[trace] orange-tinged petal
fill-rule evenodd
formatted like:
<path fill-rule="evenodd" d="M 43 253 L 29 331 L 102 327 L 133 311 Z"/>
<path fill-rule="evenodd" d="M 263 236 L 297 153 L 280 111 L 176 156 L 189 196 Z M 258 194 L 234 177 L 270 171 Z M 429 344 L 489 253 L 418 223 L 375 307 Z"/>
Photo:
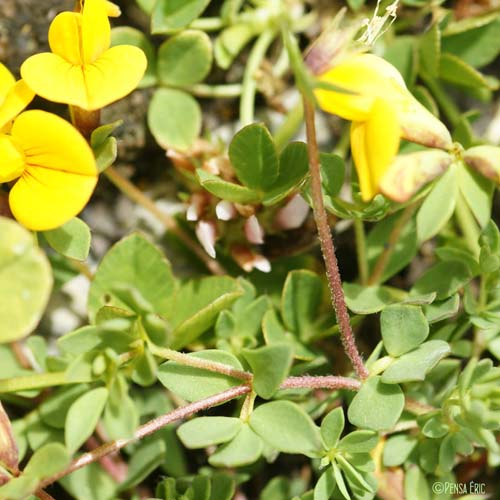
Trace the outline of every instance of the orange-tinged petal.
<path fill-rule="evenodd" d="M 15 218 L 28 229 L 36 231 L 43 231 L 53 229 L 62 225 L 75 216 L 83 209 L 90 197 L 97 181 L 97 177 L 76 174 L 40 167 L 28 167 L 22 176 L 15 184 L 9 193 L 9 202 L 11 210 Z"/>
<path fill-rule="evenodd" d="M 7 93 L 14 84 L 15 82 L 15 78 L 7 68 L 7 67 L 0 63 L 0 106 Z"/>
<path fill-rule="evenodd" d="M 63 57 L 66 61 L 77 65 L 82 64 L 83 60 L 81 52 L 81 34 L 82 14 L 74 12 L 63 12 L 55 17 L 50 26 L 48 38 L 50 47 L 53 53 Z"/>
<path fill-rule="evenodd" d="M 109 49 L 98 59 L 93 64 L 89 65 L 84 68 L 88 99 L 88 106 L 86 109 L 92 110 L 101 108 L 125 96 L 135 89 L 143 76 L 147 65 L 147 60 L 142 50 L 136 47 L 127 45 L 119 45 Z"/>
<path fill-rule="evenodd" d="M 39 231 L 51 229 L 62 225 L 81 211 L 90 197 L 97 181 L 97 171 L 92 151 L 86 141 L 73 126 L 58 116 L 40 110 L 32 110 L 22 114 L 16 119 L 12 128 L 12 135 L 25 152 L 26 169 L 10 191 L 9 200 L 11 210 L 16 219 L 29 229 Z"/>
<path fill-rule="evenodd" d="M 111 29 L 107 13 L 107 8 L 105 0 L 85 0 L 83 9 L 82 32 L 82 43 L 84 62 L 91 63 L 101 56 L 110 46 L 111 35 L 110 32 Z M 122 65 L 129 65 L 127 60 L 123 60 Z"/>
<path fill-rule="evenodd" d="M 23 80 L 16 81 L 8 92 L 0 108 L 0 129 L 2 128 L 18 115 L 32 100 L 34 97 L 34 93 Z"/>
<path fill-rule="evenodd" d="M 38 110 L 31 110 L 23 113 L 15 120 L 11 133 L 13 137 L 17 140 L 24 151 L 28 167 L 38 167 L 94 177 L 98 174 L 92 150 L 83 137 L 70 123 L 54 114 Z"/>
<path fill-rule="evenodd" d="M 380 181 L 390 166 L 399 149 L 400 137 L 400 128 L 395 109 L 389 102 L 381 99 L 376 99 L 372 108 L 368 119 L 364 122 L 353 122 L 351 130 L 351 149 L 359 180 L 362 198 L 367 201 L 374 197 L 379 190 Z"/>
<path fill-rule="evenodd" d="M 390 96 L 394 99 L 398 99 L 402 96 L 410 95 L 400 74 L 396 68 L 382 58 L 369 54 L 358 54 L 347 59 L 329 70 L 319 77 L 319 80 L 346 88 L 355 94 L 350 94 L 321 89 L 317 89 L 315 93 L 321 108 L 328 112 L 349 120 L 361 121 L 366 119 L 376 98 L 382 98 Z"/>
<path fill-rule="evenodd" d="M 0 138 L 0 183 L 9 182 L 19 177 L 23 172 L 25 168 L 25 157 L 21 147 L 16 142 L 13 138 L 3 134 Z"/>
<path fill-rule="evenodd" d="M 42 53 L 30 57 L 25 61 L 21 67 L 21 74 L 23 78 L 32 90 L 37 94 L 44 98 L 52 101 L 75 105 L 86 109 L 88 104 L 86 89 L 82 68 L 79 66 L 73 65 L 60 56 L 52 53 Z"/>

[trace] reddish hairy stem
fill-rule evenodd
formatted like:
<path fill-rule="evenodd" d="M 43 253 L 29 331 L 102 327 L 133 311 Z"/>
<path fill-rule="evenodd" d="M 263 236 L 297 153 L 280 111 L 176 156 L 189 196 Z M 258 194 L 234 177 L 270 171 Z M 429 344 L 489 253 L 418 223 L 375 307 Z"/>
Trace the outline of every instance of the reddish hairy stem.
<path fill-rule="evenodd" d="M 334 389 L 343 389 L 357 391 L 361 387 L 361 383 L 356 379 L 338 376 L 300 376 L 298 377 L 289 377 L 281 384 L 280 389 L 305 388 L 309 388 L 314 389 L 319 388 Z"/>
<path fill-rule="evenodd" d="M 333 240 L 324 205 L 321 183 L 319 153 L 317 144 L 314 117 L 314 107 L 308 99 L 304 96 L 304 110 L 311 181 L 311 188 L 314 218 L 316 222 L 320 243 L 325 265 L 331 297 L 339 328 L 344 349 L 352 364 L 358 376 L 362 379 L 367 378 L 369 374 L 357 349 L 345 301 Z"/>
<path fill-rule="evenodd" d="M 53 497 L 42 489 L 40 489 L 36 491 L 35 496 L 40 500 L 55 500 Z"/>

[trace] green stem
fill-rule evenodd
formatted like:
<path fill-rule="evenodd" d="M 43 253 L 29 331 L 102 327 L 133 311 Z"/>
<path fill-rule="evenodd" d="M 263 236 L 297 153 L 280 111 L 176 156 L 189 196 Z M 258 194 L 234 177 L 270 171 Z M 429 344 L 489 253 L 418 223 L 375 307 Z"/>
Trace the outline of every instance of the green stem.
<path fill-rule="evenodd" d="M 205 31 L 217 31 L 221 29 L 225 26 L 225 22 L 221 18 L 215 17 L 207 17 L 201 18 L 195 20 L 190 24 L 189 28 Z"/>
<path fill-rule="evenodd" d="M 364 227 L 362 219 L 356 218 L 355 217 L 354 221 L 354 225 L 356 244 L 356 250 L 360 281 L 362 285 L 366 285 L 368 278 L 368 265 L 366 251 L 366 240 Z"/>
<path fill-rule="evenodd" d="M 469 248 L 473 253 L 476 258 L 479 256 L 480 251 L 480 247 L 478 242 L 480 234 L 480 231 L 474 217 L 469 208 L 466 201 L 461 193 L 459 193 L 456 203 L 455 214 L 457 223 L 464 237 Z"/>
<path fill-rule="evenodd" d="M 251 415 L 253 411 L 255 399 L 256 399 L 257 394 L 252 390 L 251 392 L 247 394 L 243 403 L 240 414 L 240 418 L 244 423 L 248 422 Z"/>
<path fill-rule="evenodd" d="M 159 357 L 176 362 L 183 365 L 219 373 L 235 378 L 247 381 L 251 381 L 253 377 L 251 373 L 241 370 L 236 369 L 228 365 L 192 356 L 170 349 L 157 346 L 153 344 L 149 344 L 149 347 L 152 354 Z"/>
<path fill-rule="evenodd" d="M 265 30 L 258 38 L 253 46 L 248 59 L 243 79 L 243 86 L 240 103 L 240 117 L 241 125 L 244 126 L 251 124 L 254 120 L 254 111 L 255 97 L 257 86 L 256 77 L 256 73 L 270 45 L 275 37 L 275 32 L 270 30 Z"/>
<path fill-rule="evenodd" d="M 39 389 L 55 386 L 91 382 L 93 378 L 89 377 L 76 380 L 74 379 L 68 379 L 66 372 L 56 372 L 52 373 L 38 373 L 30 375 L 15 377 L 7 379 L 0 379 L 0 393 L 20 392 L 21 391 Z"/>
<path fill-rule="evenodd" d="M 460 120 L 461 116 L 460 110 L 457 107 L 453 101 L 448 95 L 439 82 L 425 71 L 421 71 L 420 75 L 422 79 L 431 92 L 449 121 L 454 126 L 456 126 Z"/>
<path fill-rule="evenodd" d="M 303 122 L 303 106 L 302 101 L 299 101 L 288 113 L 280 126 L 274 135 L 275 143 L 278 150 L 282 149 L 293 139 Z"/>
<path fill-rule="evenodd" d="M 198 97 L 207 98 L 231 98 L 240 96 L 243 88 L 241 84 L 230 84 L 210 85 L 201 83 L 192 85 L 180 87 L 181 89 Z"/>

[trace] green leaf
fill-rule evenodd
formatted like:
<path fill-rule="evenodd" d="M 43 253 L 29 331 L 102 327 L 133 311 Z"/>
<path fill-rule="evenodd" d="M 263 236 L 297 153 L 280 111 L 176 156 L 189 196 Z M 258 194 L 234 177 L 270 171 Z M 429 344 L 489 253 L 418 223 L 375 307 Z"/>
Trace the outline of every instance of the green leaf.
<path fill-rule="evenodd" d="M 439 68 L 441 49 L 441 34 L 439 28 L 439 26 L 436 22 L 420 39 L 420 65 L 427 73 L 433 77 L 439 76 Z"/>
<path fill-rule="evenodd" d="M 447 82 L 461 87 L 484 88 L 492 90 L 490 82 L 478 71 L 453 54 L 446 53 L 441 56 L 439 70 L 439 75 L 441 79 Z"/>
<path fill-rule="evenodd" d="M 458 191 L 457 175 L 454 168 L 450 167 L 437 181 L 421 206 L 417 214 L 417 234 L 419 243 L 426 241 L 436 235 L 443 227 L 452 215 L 455 208 L 456 198 Z"/>
<path fill-rule="evenodd" d="M 437 301 L 424 307 L 424 311 L 427 321 L 431 324 L 455 316 L 459 310 L 460 302 L 459 294 L 457 293 L 447 299 L 443 301 Z"/>
<path fill-rule="evenodd" d="M 226 276 L 213 276 L 187 282 L 170 298 L 168 308 L 165 312 L 165 316 L 173 327 L 171 348 L 179 349 L 192 342 L 215 323 L 219 313 L 230 306 L 243 292 L 237 280 Z"/>
<path fill-rule="evenodd" d="M 177 430 L 177 435 L 185 447 L 193 449 L 199 448 L 203 448 L 217 444 L 224 443 L 233 439 L 240 430 L 242 426 L 242 422 L 239 418 L 225 417 L 198 417 L 181 425 Z"/>
<path fill-rule="evenodd" d="M 344 413 L 342 407 L 337 407 L 328 413 L 323 419 L 321 425 L 321 436 L 326 447 L 328 449 L 336 447 L 345 425 Z"/>
<path fill-rule="evenodd" d="M 286 197 L 302 183 L 308 172 L 308 156 L 306 144 L 301 142 L 291 142 L 282 151 L 279 158 L 279 173 L 275 181 L 270 187 L 265 190 L 263 201 L 264 205 L 272 205 L 280 201 Z"/>
<path fill-rule="evenodd" d="M 225 200 L 232 202 L 244 204 L 258 202 L 260 199 L 260 193 L 256 191 L 235 183 L 228 182 L 215 175 L 209 173 L 201 169 L 197 169 L 196 172 L 201 185 L 209 192 Z"/>
<path fill-rule="evenodd" d="M 243 424 L 238 433 L 233 440 L 218 449 L 214 454 L 210 456 L 209 461 L 210 465 L 217 467 L 239 467 L 253 463 L 259 458 L 262 453 L 263 445 L 261 440 L 253 431 L 248 424 Z"/>
<path fill-rule="evenodd" d="M 414 36 L 399 36 L 390 41 L 384 52 L 384 59 L 396 67 L 403 77 L 406 83 L 409 87 L 413 87 L 416 77 L 417 55 L 415 48 L 417 43 Z"/>
<path fill-rule="evenodd" d="M 289 273 L 284 284 L 281 301 L 282 316 L 286 327 L 291 331 L 299 335 L 301 339 L 306 339 L 310 337 L 314 334 L 314 325 L 318 316 L 318 311 L 323 299 L 323 283 L 320 277 L 316 274 L 310 271 L 304 270 L 294 270 Z"/>
<path fill-rule="evenodd" d="M 425 316 L 420 307 L 409 305 L 392 305 L 383 310 L 380 317 L 381 331 L 385 349 L 391 356 L 396 357 L 413 349 L 422 343 L 427 337 L 429 333 L 429 326 Z"/>
<path fill-rule="evenodd" d="M 243 356 L 250 366 L 254 376 L 253 383 L 253 387 L 257 395 L 265 399 L 270 399 L 279 388 L 280 385 L 290 371 L 293 359 L 293 349 L 289 344 L 283 343 L 276 343 L 276 344 L 265 346 L 252 350 L 246 349 L 241 352 Z"/>
<path fill-rule="evenodd" d="M 108 390 L 102 387 L 94 389 L 79 397 L 71 406 L 67 414 L 65 426 L 65 440 L 68 451 L 72 454 L 77 451 L 80 447 L 93 432 L 98 422 L 108 397 Z"/>
<path fill-rule="evenodd" d="M 164 442 L 158 439 L 148 441 L 144 442 L 135 449 L 131 457 L 129 464 L 127 477 L 123 483 L 119 487 L 119 491 L 125 491 L 140 483 L 165 461 L 166 457 L 166 446 Z"/>
<path fill-rule="evenodd" d="M 477 68 L 483 67 L 493 61 L 498 55 L 500 51 L 500 21 L 496 15 L 486 17 L 466 19 L 452 24 L 448 27 L 443 36 L 442 43 L 443 52 L 448 52 L 453 54 L 465 62 L 465 63 Z"/>
<path fill-rule="evenodd" d="M 212 63 L 212 47 L 210 39 L 204 32 L 193 30 L 185 30 L 169 39 L 159 46 L 158 53 L 157 69 L 160 82 L 166 85 L 179 86 L 189 85 L 197 83 L 203 80 L 209 73 Z"/>
<path fill-rule="evenodd" d="M 234 137 L 229 147 L 229 157 L 238 178 L 244 185 L 252 189 L 261 190 L 270 189 L 278 177 L 279 171 L 279 165 L 276 151 L 273 140 L 269 132 L 265 126 L 261 124 L 251 124 L 240 130 Z"/>
<path fill-rule="evenodd" d="M 383 453 L 383 464 L 387 467 L 392 467 L 401 465 L 405 463 L 411 453 L 417 447 L 417 441 L 416 437 L 406 434 L 396 434 L 388 438 L 384 446 Z"/>
<path fill-rule="evenodd" d="M 380 311 L 392 304 L 400 301 L 407 296 L 400 290 L 393 288 L 382 286 L 364 286 L 353 283 L 343 283 L 343 287 L 347 306 L 351 311 L 357 314 L 372 314 Z"/>
<path fill-rule="evenodd" d="M 255 26 L 241 23 L 242 24 L 234 24 L 221 31 L 214 44 L 214 53 L 215 59 L 219 67 L 223 69 L 227 69 L 244 47 L 257 33 Z"/>
<path fill-rule="evenodd" d="M 343 450 L 351 454 L 364 453 L 370 452 L 379 442 L 379 437 L 375 432 L 366 430 L 358 430 L 350 433 L 340 440 L 338 444 L 338 449 Z"/>
<path fill-rule="evenodd" d="M 450 353 L 450 348 L 447 342 L 439 340 L 431 340 L 420 345 L 417 349 L 405 354 L 391 364 L 384 372 L 381 379 L 385 383 L 400 383 L 414 381 L 423 381 L 427 373 L 445 356 Z"/>
<path fill-rule="evenodd" d="M 351 500 L 351 496 L 350 496 L 345 483 L 344 479 L 340 470 L 338 466 L 334 463 L 333 462 L 332 467 L 333 473 L 336 484 L 342 496 L 345 500 Z"/>
<path fill-rule="evenodd" d="M 222 374 L 182 365 L 169 361 L 159 367 L 158 376 L 159 381 L 167 388 L 187 401 L 196 401 L 224 391 L 241 383 L 239 380 Z M 191 356 L 225 364 L 243 371 L 243 367 L 236 357 L 226 351 L 208 350 L 189 354 Z"/>
<path fill-rule="evenodd" d="M 427 270 L 415 283 L 411 293 L 426 294 L 432 292 L 436 292 L 436 300 L 443 300 L 454 294 L 468 282 L 470 281 L 471 275 L 468 267 L 463 262 L 455 261 L 444 261 L 436 264 Z"/>
<path fill-rule="evenodd" d="M 152 12 L 151 23 L 151 30 L 153 34 L 166 33 L 172 30 L 184 28 L 197 18 L 205 9 L 211 0 L 157 0 Z"/>
<path fill-rule="evenodd" d="M 88 390 L 88 386 L 84 383 L 79 385 L 59 388 L 48 398 L 40 405 L 38 409 L 41 419 L 45 424 L 58 429 L 63 429 L 65 422 L 67 413 L 71 405 Z"/>
<path fill-rule="evenodd" d="M 90 250 L 91 236 L 90 229 L 87 224 L 80 219 L 75 217 L 70 220 L 62 226 L 52 230 L 43 232 L 43 234 L 50 246 L 59 253 L 65 256 L 76 260 L 83 261 L 87 258 Z"/>
<path fill-rule="evenodd" d="M 481 228 L 484 228 L 490 220 L 491 216 L 493 192 L 494 192 L 494 184 L 488 179 L 466 165 L 462 165 L 459 171 L 458 179 L 460 191 L 466 201 L 468 206 Z"/>
<path fill-rule="evenodd" d="M 235 479 L 225 474 L 214 474 L 212 478 L 211 493 L 210 500 L 229 500 L 233 499 L 235 492 Z"/>
<path fill-rule="evenodd" d="M 314 500 L 329 500 L 335 488 L 336 482 L 334 477 L 332 468 L 328 467 L 322 474 L 316 484 L 314 488 Z"/>
<path fill-rule="evenodd" d="M 58 481 L 76 500 L 97 500 L 110 499 L 114 497 L 116 489 L 116 483 L 102 467 L 99 463 L 91 463 L 66 476 Z"/>
<path fill-rule="evenodd" d="M 373 376 L 364 381 L 362 387 L 354 397 L 348 409 L 348 418 L 352 425 L 362 428 L 366 428 L 378 431 L 391 429 L 397 422 L 404 408 L 404 395 L 401 389 L 398 385 L 386 384 L 382 382 L 381 377 L 377 376 Z"/>
<path fill-rule="evenodd" d="M 39 321 L 44 311 L 50 295 L 53 283 L 50 265 L 45 255 L 35 244 L 32 234 L 11 219 L 0 217 L 0 343 L 11 342 L 19 339 L 31 333 Z"/>
<path fill-rule="evenodd" d="M 189 149 L 200 134 L 202 123 L 201 111 L 198 103 L 192 96 L 181 90 L 166 88 L 161 88 L 156 90 L 149 104 L 147 118 L 149 128 L 156 141 L 162 148 L 167 149 L 172 148 L 181 150 L 185 150 Z M 182 120 L 178 119 L 182 116 Z"/>
<path fill-rule="evenodd" d="M 415 492 L 419 492 L 419 500 L 431 500 L 431 496 L 429 488 L 425 475 L 418 466 L 411 463 L 404 477 L 404 486 L 405 498 L 411 498 L 414 496 Z"/>
<path fill-rule="evenodd" d="M 260 406 L 251 414 L 250 421 L 250 425 L 255 432 L 269 445 L 279 451 L 287 453 L 295 453 L 308 454 L 321 451 L 321 443 L 319 431 L 309 415 L 297 405 L 289 401 L 274 401 Z"/>
<path fill-rule="evenodd" d="M 322 183 L 324 189 L 328 195 L 334 197 L 338 195 L 342 187 L 344 181 L 345 169 L 344 160 L 338 155 L 326 153 L 320 153 L 320 163 Z"/>
<path fill-rule="evenodd" d="M 24 473 L 28 476 L 34 477 L 40 480 L 51 476 L 65 469 L 70 464 L 70 458 L 66 449 L 59 443 L 50 443 L 35 451 L 35 452 L 24 469 Z"/>
<path fill-rule="evenodd" d="M 135 233 L 126 237 L 112 247 L 102 260 L 96 272 L 89 291 L 88 306 L 90 320 L 94 321 L 98 310 L 105 305 L 111 305 L 128 310 L 131 309 L 116 296 L 115 288 L 121 284 L 125 284 L 136 289 L 148 303 L 152 305 L 158 314 L 163 315 L 170 306 L 171 296 L 175 289 L 176 283 L 171 271 L 170 263 L 165 259 L 160 250 L 139 234 Z"/>
<path fill-rule="evenodd" d="M 147 67 L 144 75 L 137 87 L 140 88 L 145 88 L 155 85 L 156 81 L 156 59 L 155 48 L 151 42 L 142 31 L 128 26 L 121 26 L 111 29 L 111 46 L 124 45 L 131 45 L 140 48 L 144 53 L 147 59 Z"/>

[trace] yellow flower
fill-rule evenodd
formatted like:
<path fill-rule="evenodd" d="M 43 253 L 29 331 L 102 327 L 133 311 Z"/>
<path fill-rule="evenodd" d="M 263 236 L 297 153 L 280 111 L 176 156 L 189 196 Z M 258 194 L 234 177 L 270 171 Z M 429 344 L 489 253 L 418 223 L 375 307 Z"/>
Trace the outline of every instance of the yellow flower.
<path fill-rule="evenodd" d="M 12 120 L 30 103 L 34 96 L 33 92 L 26 84 L 23 80 L 16 81 L 14 77 L 6 67 L 0 63 L 0 132 L 5 132 L 9 130 Z"/>
<path fill-rule="evenodd" d="M 97 169 L 92 151 L 86 141 L 76 129 L 63 119 L 53 114 L 38 110 L 31 110 L 20 114 L 14 121 L 10 134 L 0 134 L 0 183 L 16 180 L 9 193 L 9 204 L 14 217 L 29 230 L 42 231 L 55 228 L 65 223 L 81 211 L 90 197 L 97 182 Z"/>
<path fill-rule="evenodd" d="M 51 101 L 65 103 L 89 110 L 99 109 L 125 96 L 135 89 L 145 72 L 147 61 L 142 50 L 133 46 L 121 45 L 110 48 L 110 28 L 107 3 L 103 0 L 86 0 L 82 12 L 64 12 L 56 16 L 49 29 L 49 42 L 52 52 L 37 54 L 28 58 L 21 67 L 21 75 L 34 92 Z"/>
<path fill-rule="evenodd" d="M 348 58 L 319 76 L 319 80 L 345 88 L 353 93 L 342 93 L 318 88 L 315 93 L 320 107 L 326 111 L 352 121 L 351 132 L 351 149 L 359 180 L 362 198 L 366 201 L 371 199 L 379 192 L 382 179 L 389 168 L 398 151 L 401 138 L 435 148 L 448 149 L 452 144 L 451 137 L 446 127 L 414 98 L 407 88 L 402 77 L 396 68 L 382 58 L 369 54 L 357 54 Z"/>

